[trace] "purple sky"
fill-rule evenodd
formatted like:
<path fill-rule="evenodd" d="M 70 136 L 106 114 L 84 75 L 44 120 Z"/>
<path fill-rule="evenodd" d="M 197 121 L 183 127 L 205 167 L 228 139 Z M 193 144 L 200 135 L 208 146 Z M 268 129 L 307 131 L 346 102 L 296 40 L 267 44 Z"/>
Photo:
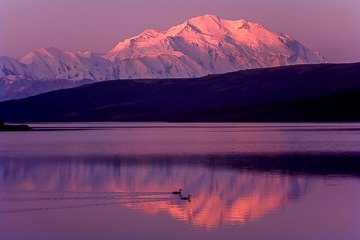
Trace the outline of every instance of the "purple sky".
<path fill-rule="evenodd" d="M 98 52 L 108 52 L 117 42 L 138 34 L 147 29 L 151 28 L 165 30 L 174 25 L 180 24 L 187 19 L 208 13 L 227 19 L 239 19 L 244 18 L 249 21 L 257 22 L 264 25 L 272 31 L 285 33 L 290 35 L 311 49 L 319 52 L 331 62 L 349 62 L 360 61 L 360 0 L 354 0 L 195 0 L 30 0 L 0 0 L 0 54 L 18 58 L 33 50 L 43 47 L 53 47 L 65 50 L 75 51 L 80 50 L 90 50 Z"/>

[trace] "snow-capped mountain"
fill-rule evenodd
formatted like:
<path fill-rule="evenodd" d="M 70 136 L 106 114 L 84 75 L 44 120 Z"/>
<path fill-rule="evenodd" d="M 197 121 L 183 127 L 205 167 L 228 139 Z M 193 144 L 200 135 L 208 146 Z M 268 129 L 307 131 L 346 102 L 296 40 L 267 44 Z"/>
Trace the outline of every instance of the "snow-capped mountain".
<path fill-rule="evenodd" d="M 18 60 L 8 57 L 0 57 L 0 79 L 10 83 L 19 79 L 37 80 L 58 79 L 65 79 L 73 81 L 88 79 L 96 81 L 118 79 L 147 78 L 166 78 L 197 77 L 214 73 L 221 73 L 245 69 L 309 63 L 321 63 L 326 62 L 325 58 L 307 48 L 290 36 L 280 33 L 272 32 L 260 24 L 249 22 L 243 19 L 234 21 L 222 19 L 213 15 L 204 15 L 186 21 L 165 31 L 147 30 L 137 36 L 130 38 L 118 43 L 115 47 L 105 54 L 90 52 L 74 52 L 62 51 L 54 48 L 40 49 L 30 53 Z"/>
<path fill-rule="evenodd" d="M 173 27 L 166 31 L 148 30 L 135 37 L 126 40 L 117 44 L 118 45 L 103 56 L 116 64 L 125 61 L 137 66 L 141 77 L 192 77 L 215 73 L 221 73 L 243 69 L 307 63 L 319 63 L 327 61 L 317 53 L 306 48 L 290 36 L 270 31 L 260 24 L 248 22 L 244 19 L 236 21 L 225 20 L 213 15 L 207 15 L 191 19 L 181 24 Z"/>

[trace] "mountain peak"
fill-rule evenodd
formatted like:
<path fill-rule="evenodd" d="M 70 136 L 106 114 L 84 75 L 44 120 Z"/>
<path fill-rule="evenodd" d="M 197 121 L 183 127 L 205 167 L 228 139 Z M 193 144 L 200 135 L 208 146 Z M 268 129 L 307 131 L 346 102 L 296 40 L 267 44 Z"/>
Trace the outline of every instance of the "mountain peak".
<path fill-rule="evenodd" d="M 187 24 L 197 28 L 206 32 L 213 31 L 211 32 L 228 31 L 232 32 L 236 31 L 235 27 L 239 29 L 244 28 L 249 29 L 251 24 L 252 25 L 257 26 L 257 28 L 265 28 L 261 25 L 256 23 L 252 23 L 245 20 L 246 19 L 234 20 L 227 20 L 219 17 L 215 15 L 208 14 L 201 16 L 192 18 L 186 21 Z"/>
<path fill-rule="evenodd" d="M 280 33 L 272 32 L 260 24 L 246 21 L 245 19 L 235 20 L 225 20 L 215 15 L 208 14 L 192 18 L 180 24 L 172 27 L 165 31 L 153 30 L 154 29 L 147 30 L 139 35 L 118 43 L 115 48 L 103 56 L 111 61 L 121 61 L 126 59 L 145 58 L 157 58 L 161 56 L 168 55 L 180 57 L 184 55 L 191 58 L 191 62 L 195 61 L 201 68 L 206 67 L 212 73 L 220 72 L 241 69 L 274 66 L 301 63 L 316 63 L 324 60 L 315 53 L 301 45 L 291 37 Z M 218 59 L 222 59 L 226 62 L 220 64 Z"/>
<path fill-rule="evenodd" d="M 221 22 L 224 20 L 215 15 L 207 14 L 202 16 L 192 18 L 188 20 L 183 23 L 184 28 L 189 27 L 195 31 L 199 33 L 204 33 L 206 34 L 212 31 L 217 31 L 222 28 L 223 23 Z"/>
<path fill-rule="evenodd" d="M 215 15 L 210 14 L 206 14 L 201 16 L 195 17 L 194 17 L 188 20 L 190 22 L 194 24 L 195 23 L 207 23 L 211 24 L 213 22 L 219 23 L 222 19 Z"/>
<path fill-rule="evenodd" d="M 46 48 L 41 48 L 35 51 L 33 52 L 35 52 L 46 55 L 54 55 L 64 52 L 61 50 L 53 47 L 50 47 Z"/>
<path fill-rule="evenodd" d="M 48 58 L 53 58 L 63 54 L 65 53 L 61 50 L 57 49 L 53 47 L 49 47 L 47 48 L 41 48 L 32 52 L 29 53 L 23 57 L 19 59 L 19 63 L 20 62 L 24 64 L 30 64 L 34 62 L 36 58 L 37 59 Z"/>

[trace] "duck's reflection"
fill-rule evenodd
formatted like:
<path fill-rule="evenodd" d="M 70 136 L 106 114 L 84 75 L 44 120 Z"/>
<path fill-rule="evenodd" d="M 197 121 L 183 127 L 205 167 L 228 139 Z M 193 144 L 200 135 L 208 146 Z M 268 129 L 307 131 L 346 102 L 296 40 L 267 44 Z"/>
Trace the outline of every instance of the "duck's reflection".
<path fill-rule="evenodd" d="M 86 200 L 85 205 L 77 202 L 74 206 L 85 206 L 91 207 L 109 204 L 122 204 L 132 208 L 141 209 L 144 213 L 155 214 L 163 212 L 169 213 L 173 218 L 187 222 L 193 226 L 205 229 L 211 229 L 227 224 L 241 224 L 263 218 L 270 212 L 290 206 L 293 201 L 302 197 L 309 191 L 309 185 L 314 186 L 320 183 L 319 178 L 311 178 L 306 176 L 282 174 L 271 172 L 240 171 L 229 169 L 208 167 L 200 164 L 130 164 L 126 163 L 116 164 L 106 164 L 89 161 L 30 161 L 8 160 L 0 163 L 0 187 L 4 197 L 0 201 L 17 201 L 15 200 L 31 201 L 26 193 L 32 192 L 32 198 L 39 200 L 65 203 L 77 200 Z M 183 198 L 191 193 L 191 202 L 182 200 L 171 192 L 182 187 Z M 3 205 L 2 213 L 20 210 L 18 209 L 6 209 L 8 205 Z M 63 207 L 54 204 L 43 209 L 62 209 Z M 93 203 L 89 200 L 102 202 Z"/>

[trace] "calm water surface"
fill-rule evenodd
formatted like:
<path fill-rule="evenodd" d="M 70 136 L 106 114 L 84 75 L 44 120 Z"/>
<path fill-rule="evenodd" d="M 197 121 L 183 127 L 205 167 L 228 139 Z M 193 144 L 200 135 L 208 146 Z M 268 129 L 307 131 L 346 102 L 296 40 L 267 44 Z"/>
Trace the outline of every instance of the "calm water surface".
<path fill-rule="evenodd" d="M 137 123 L 53 123 L 49 124 L 31 124 L 35 131 L 27 132 L 0 132 L 0 239 L 278 239 L 355 239 L 360 239 L 360 167 L 360 123 L 342 124 L 258 123 L 254 124 L 212 123 L 201 124 Z M 191 194 L 191 201 L 180 200 L 178 196 L 170 192 L 183 187 L 184 195 Z"/>

